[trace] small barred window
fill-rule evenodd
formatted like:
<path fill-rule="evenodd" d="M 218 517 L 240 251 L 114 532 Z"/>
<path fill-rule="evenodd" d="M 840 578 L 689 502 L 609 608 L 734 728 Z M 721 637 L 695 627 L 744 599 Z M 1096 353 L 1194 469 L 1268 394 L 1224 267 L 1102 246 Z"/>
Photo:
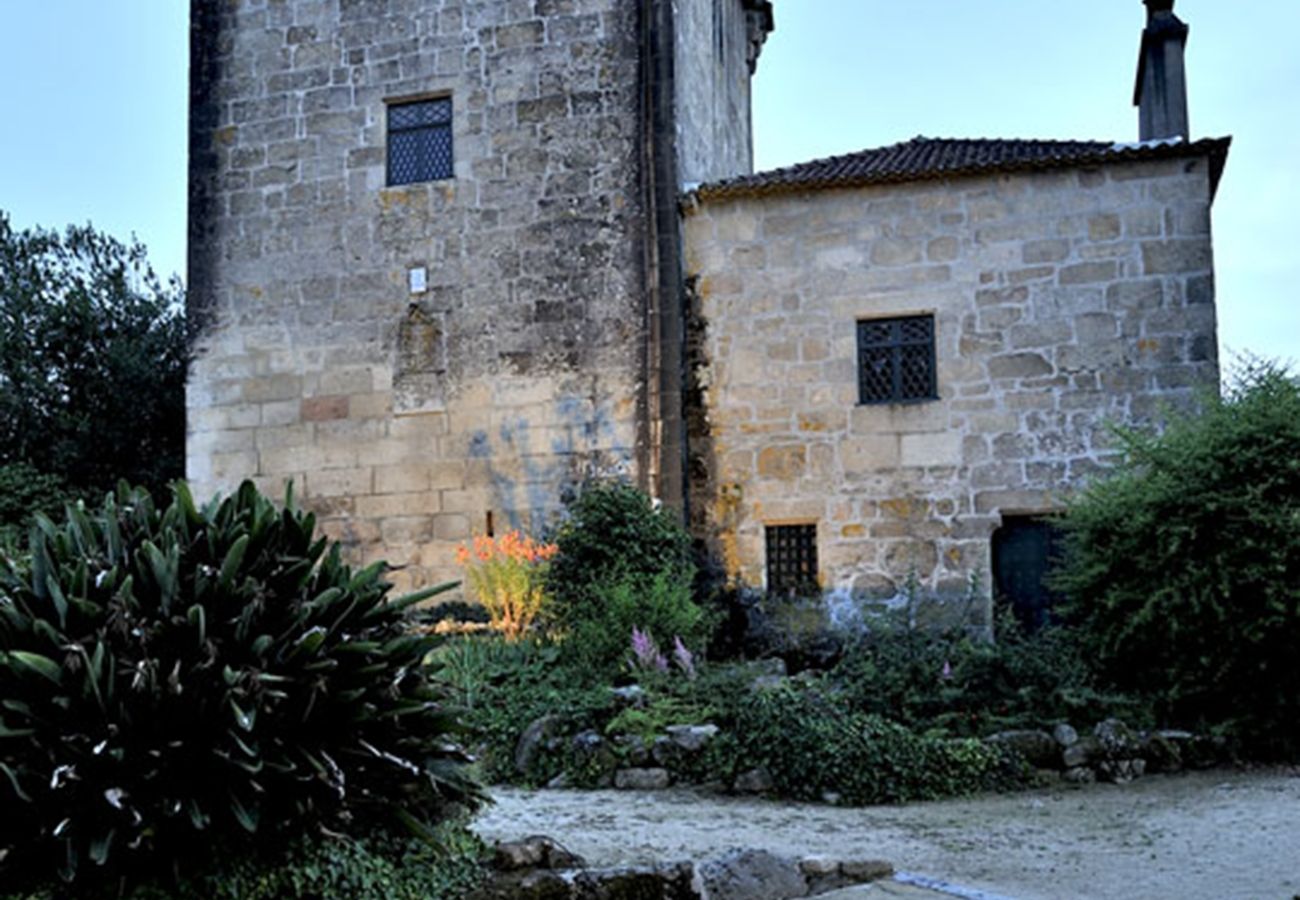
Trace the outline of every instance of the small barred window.
<path fill-rule="evenodd" d="M 388 147 L 387 164 L 387 182 L 389 186 L 453 178 L 452 129 L 452 102 L 450 97 L 390 104 L 387 110 Z"/>
<path fill-rule="evenodd" d="M 815 524 L 797 524 L 793 525 L 771 525 L 766 527 L 767 589 L 772 592 L 795 594 L 811 593 L 818 589 L 817 533 Z"/>
<path fill-rule="evenodd" d="M 934 318 L 931 314 L 895 318 L 862 320 L 857 323 L 858 349 L 859 402 L 863 404 L 899 403 L 937 399 Z"/>

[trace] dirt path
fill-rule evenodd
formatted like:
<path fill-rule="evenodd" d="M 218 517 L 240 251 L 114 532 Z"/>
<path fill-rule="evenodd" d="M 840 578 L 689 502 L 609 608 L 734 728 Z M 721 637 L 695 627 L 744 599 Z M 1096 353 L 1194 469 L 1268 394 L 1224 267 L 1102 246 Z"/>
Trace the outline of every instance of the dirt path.
<path fill-rule="evenodd" d="M 1143 779 L 1123 787 L 1104 785 L 902 806 L 854 809 L 707 796 L 681 791 L 646 793 L 495 790 L 497 804 L 480 818 L 476 827 L 486 839 L 508 839 L 537 833 L 551 835 L 595 865 L 706 857 L 733 846 L 757 847 L 789 855 L 823 854 L 848 858 L 885 858 L 902 870 L 1021 900 L 1092 898 L 1291 900 L 1300 893 L 1300 775 L 1286 772 L 1256 773 L 1211 772 Z"/>

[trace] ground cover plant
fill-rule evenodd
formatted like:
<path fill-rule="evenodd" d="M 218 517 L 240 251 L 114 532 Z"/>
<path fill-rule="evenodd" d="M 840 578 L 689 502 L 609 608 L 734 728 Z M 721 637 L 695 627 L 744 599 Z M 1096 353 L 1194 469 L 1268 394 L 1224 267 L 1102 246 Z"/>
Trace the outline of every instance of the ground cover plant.
<path fill-rule="evenodd" d="M 1070 510 L 1066 519 L 1067 555 L 1059 583 L 1071 600 L 1067 613 L 1086 654 L 1096 662 L 1102 677 L 1119 689 L 1148 697 L 1164 720 L 1195 728 L 1216 727 L 1243 740 L 1252 754 L 1293 755 L 1300 750 L 1300 671 L 1294 655 L 1300 643 L 1300 386 L 1295 375 L 1273 364 L 1247 362 L 1222 398 L 1208 398 L 1200 414 L 1175 417 L 1162 434 L 1124 428 L 1117 433 L 1125 455 L 1114 476 L 1096 483 Z"/>
<path fill-rule="evenodd" d="M 364 868 L 384 857 L 345 850 L 371 841 L 397 850 L 412 833 L 437 844 L 432 825 L 475 806 L 482 797 L 455 742 L 462 729 L 422 664 L 439 639 L 408 629 L 408 609 L 446 586 L 391 600 L 379 564 L 356 572 L 342 562 L 337 547 L 313 536 L 315 517 L 294 508 L 291 496 L 281 510 L 245 482 L 234 495 L 199 507 L 178 482 L 166 507 L 156 507 L 146 490 L 121 488 L 97 510 L 71 505 L 61 526 L 39 517 L 23 557 L 0 563 L 0 792 L 7 815 L 0 817 L 0 870 L 8 887 L 58 878 L 85 893 L 88 885 L 149 883 L 165 872 L 198 872 L 216 845 L 238 857 L 254 848 L 273 857 L 290 838 L 339 837 L 310 851 L 343 856 Z"/>

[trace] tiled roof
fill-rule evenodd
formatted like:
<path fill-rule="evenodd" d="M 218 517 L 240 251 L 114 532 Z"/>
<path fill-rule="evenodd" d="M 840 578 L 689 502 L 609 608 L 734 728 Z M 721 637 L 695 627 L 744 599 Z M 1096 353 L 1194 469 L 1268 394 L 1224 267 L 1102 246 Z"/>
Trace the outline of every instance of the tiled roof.
<path fill-rule="evenodd" d="M 700 186 L 690 193 L 701 200 L 807 190 L 920 181 L 982 174 L 1040 170 L 1159 159 L 1210 156 L 1212 192 L 1218 186 L 1231 138 L 1206 139 L 1190 143 L 1180 140 L 1125 144 L 1107 142 L 1000 139 L 935 139 L 921 137 L 891 146 L 828 158 Z"/>

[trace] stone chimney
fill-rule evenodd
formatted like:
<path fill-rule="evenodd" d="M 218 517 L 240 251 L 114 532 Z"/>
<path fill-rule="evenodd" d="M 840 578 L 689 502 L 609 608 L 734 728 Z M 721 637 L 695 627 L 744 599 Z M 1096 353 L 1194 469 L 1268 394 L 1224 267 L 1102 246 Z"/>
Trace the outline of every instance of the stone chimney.
<path fill-rule="evenodd" d="M 1175 0 L 1144 0 L 1148 13 L 1148 22 L 1143 34 L 1133 103 L 1140 109 L 1140 141 L 1177 138 L 1190 139 L 1184 56 L 1189 27 L 1173 13 Z"/>

